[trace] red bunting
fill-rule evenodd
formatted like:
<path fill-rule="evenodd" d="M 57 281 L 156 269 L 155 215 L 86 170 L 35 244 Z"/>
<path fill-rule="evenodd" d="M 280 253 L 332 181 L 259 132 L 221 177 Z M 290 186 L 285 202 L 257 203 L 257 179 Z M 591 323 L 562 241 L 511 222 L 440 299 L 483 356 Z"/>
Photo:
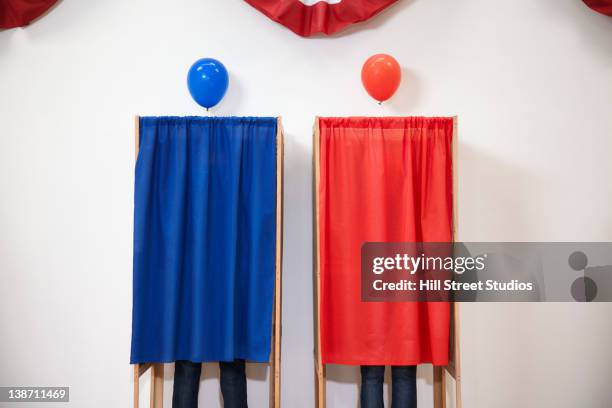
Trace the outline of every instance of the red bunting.
<path fill-rule="evenodd" d="M 612 0 L 583 0 L 586 5 L 592 9 L 596 11 L 605 15 L 612 16 Z"/>
<path fill-rule="evenodd" d="M 307 37 L 317 33 L 333 34 L 349 25 L 367 20 L 398 0 L 245 0 L 250 4 L 275 21 L 287 27 L 299 35 Z"/>
<path fill-rule="evenodd" d="M 320 290 L 320 327 L 322 362 L 326 364 L 373 365 L 412 365 L 429 362 L 443 366 L 448 364 L 450 307 L 448 303 L 384 302 L 361 302 L 361 247 L 366 242 L 452 242 L 452 140 L 454 123 L 452 118 L 425 118 L 421 117 L 389 118 L 320 118 L 319 176 L 318 199 Z"/>
<path fill-rule="evenodd" d="M 0 2 L 0 29 L 7 29 L 25 26 L 42 15 L 54 5 L 59 0 L 4 0 Z"/>

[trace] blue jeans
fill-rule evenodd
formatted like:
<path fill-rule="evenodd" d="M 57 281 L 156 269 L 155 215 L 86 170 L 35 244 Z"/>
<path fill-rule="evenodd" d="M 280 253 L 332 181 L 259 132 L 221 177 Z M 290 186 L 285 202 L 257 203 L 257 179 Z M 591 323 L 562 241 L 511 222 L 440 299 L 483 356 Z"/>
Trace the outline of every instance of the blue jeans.
<path fill-rule="evenodd" d="M 392 408 L 417 408 L 416 389 L 416 366 L 392 366 Z M 361 366 L 361 375 L 362 379 L 361 390 L 361 408 L 384 408 L 383 393 L 383 387 L 385 366 Z"/>
<path fill-rule="evenodd" d="M 173 395 L 172 404 L 172 408 L 197 408 L 198 404 L 198 394 L 200 382 L 201 364 L 188 361 L 175 361 L 175 369 Z M 232 362 L 220 362 L 220 384 L 225 408 L 248 408 L 247 401 L 247 390 L 245 368 L 245 360 L 236 360 Z"/>

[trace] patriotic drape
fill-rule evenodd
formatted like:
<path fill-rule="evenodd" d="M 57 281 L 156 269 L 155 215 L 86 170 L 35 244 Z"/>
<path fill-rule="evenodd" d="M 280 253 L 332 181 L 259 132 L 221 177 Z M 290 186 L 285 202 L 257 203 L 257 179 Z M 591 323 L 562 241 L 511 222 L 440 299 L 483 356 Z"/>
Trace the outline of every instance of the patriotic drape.
<path fill-rule="evenodd" d="M 608 16 L 612 16 L 612 0 L 583 0 L 586 5 L 592 9 L 600 13 Z"/>
<path fill-rule="evenodd" d="M 132 363 L 167 362 L 178 360 L 205 361 L 230 361 L 238 358 L 259 362 L 269 362 L 275 268 L 276 228 L 276 149 L 277 119 L 272 118 L 145 117 L 140 119 L 140 145 L 135 175 L 134 241 Z"/>
<path fill-rule="evenodd" d="M 57 3 L 58 0 L 2 0 L 0 3 L 0 29 L 6 29 L 19 27 L 27 25 L 34 20 L 41 16 Z"/>
<path fill-rule="evenodd" d="M 332 34 L 352 24 L 364 21 L 370 18 L 398 0 L 245 0 L 271 19 L 289 28 L 298 35 L 307 37 L 319 33 Z"/>
<path fill-rule="evenodd" d="M 318 209 L 320 260 L 320 332 L 323 363 L 363 365 L 411 365 L 429 362 L 445 366 L 448 362 L 449 338 L 449 303 L 382 302 L 370 303 L 360 301 L 360 249 L 364 242 L 444 242 L 452 240 L 452 152 L 453 118 L 396 117 L 392 118 L 319 118 L 320 144 L 320 168 Z"/>

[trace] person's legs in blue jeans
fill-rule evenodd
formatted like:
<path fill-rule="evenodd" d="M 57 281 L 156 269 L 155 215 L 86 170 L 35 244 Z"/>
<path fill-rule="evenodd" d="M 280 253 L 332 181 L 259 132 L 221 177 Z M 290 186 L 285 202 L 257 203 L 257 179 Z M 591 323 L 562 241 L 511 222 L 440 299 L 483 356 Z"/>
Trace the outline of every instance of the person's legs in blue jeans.
<path fill-rule="evenodd" d="M 198 404 L 198 395 L 201 371 L 201 363 L 196 363 L 188 361 L 176 361 L 175 368 L 172 408 L 197 408 Z M 220 377 L 221 389 L 225 408 L 247 408 L 247 392 L 246 383 L 245 364 L 244 360 L 238 360 L 231 362 L 220 362 Z"/>
<path fill-rule="evenodd" d="M 416 376 L 417 367 L 416 366 L 392 366 L 392 408 L 417 408 Z"/>
<path fill-rule="evenodd" d="M 172 405 L 173 408 L 197 408 L 198 402 L 198 394 L 200 382 L 201 368 L 201 363 L 196 363 L 189 361 L 175 361 L 175 367 Z"/>
<path fill-rule="evenodd" d="M 383 395 L 383 387 L 385 367 L 383 366 L 361 366 L 361 394 L 360 398 L 361 404 L 361 408 L 384 408 Z"/>
<path fill-rule="evenodd" d="M 392 408 L 417 408 L 416 389 L 416 366 L 392 366 Z M 362 378 L 361 391 L 361 408 L 384 408 L 383 392 L 384 374 L 385 366 L 361 366 L 361 374 Z"/>
<path fill-rule="evenodd" d="M 247 388 L 245 366 L 245 360 L 236 360 L 232 362 L 220 362 L 220 381 L 224 404 L 224 408 L 247 408 Z"/>

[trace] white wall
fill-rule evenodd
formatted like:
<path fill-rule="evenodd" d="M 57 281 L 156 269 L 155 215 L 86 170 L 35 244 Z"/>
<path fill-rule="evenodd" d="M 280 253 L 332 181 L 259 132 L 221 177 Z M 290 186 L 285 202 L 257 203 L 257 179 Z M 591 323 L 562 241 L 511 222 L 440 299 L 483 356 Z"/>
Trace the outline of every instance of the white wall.
<path fill-rule="evenodd" d="M 313 407 L 311 244 L 311 129 L 314 115 L 460 115 L 460 237 L 464 240 L 612 240 L 612 159 L 612 19 L 593 13 L 578 0 L 404 0 L 371 22 L 331 38 L 302 39 L 269 20 L 242 1 L 185 0 L 180 2 L 134 0 L 66 1 L 29 28 L 0 32 L 0 385 L 70 385 L 72 407 L 126 407 L 131 399 L 130 340 L 133 161 L 133 115 L 204 114 L 189 97 L 185 83 L 187 69 L 198 57 L 213 56 L 223 61 L 232 72 L 229 93 L 215 115 L 283 115 L 286 132 L 283 378 L 282 386 L 284 407 Z M 609 385 L 612 375 L 610 305 L 546 304 L 472 304 L 462 306 L 465 408 L 572 407 L 609 408 Z M 379 107 L 362 91 L 358 73 L 365 58 L 378 51 L 394 54 L 404 67 L 404 83 L 392 103 Z M 356 370 L 331 368 L 328 398 L 330 408 L 357 406 Z M 251 407 L 264 407 L 267 387 L 258 369 L 249 385 Z M 210 369 L 202 389 L 201 403 L 219 405 L 217 384 Z M 431 369 L 421 369 L 419 406 L 431 407 Z M 171 379 L 166 380 L 166 395 L 169 406 Z"/>

